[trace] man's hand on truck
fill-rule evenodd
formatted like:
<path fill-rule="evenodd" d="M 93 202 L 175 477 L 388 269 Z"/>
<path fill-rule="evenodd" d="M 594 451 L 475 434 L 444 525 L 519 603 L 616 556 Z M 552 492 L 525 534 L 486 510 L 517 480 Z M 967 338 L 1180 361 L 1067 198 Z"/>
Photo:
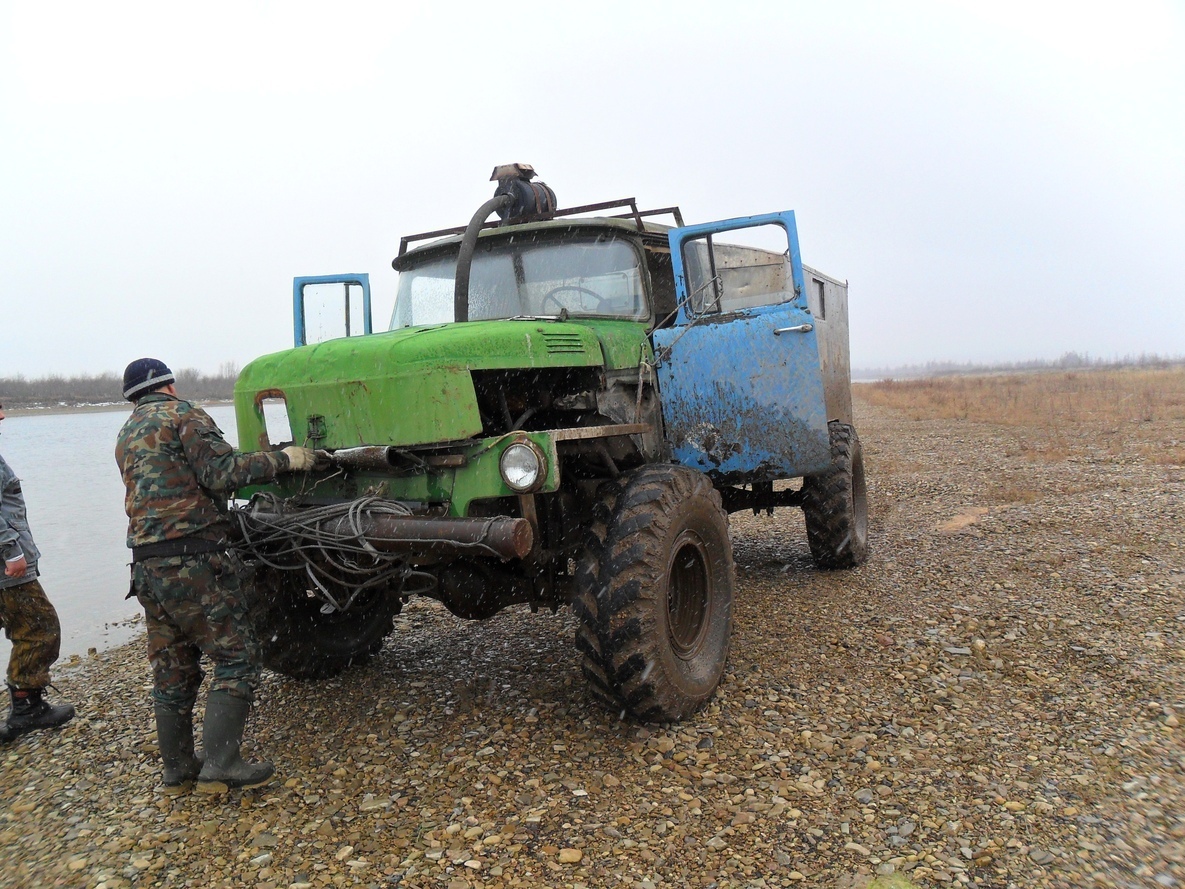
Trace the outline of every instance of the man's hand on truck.
<path fill-rule="evenodd" d="M 288 458 L 290 471 L 306 471 L 317 469 L 328 468 L 329 462 L 328 453 L 298 446 L 289 446 L 282 449 L 282 453 Z"/>

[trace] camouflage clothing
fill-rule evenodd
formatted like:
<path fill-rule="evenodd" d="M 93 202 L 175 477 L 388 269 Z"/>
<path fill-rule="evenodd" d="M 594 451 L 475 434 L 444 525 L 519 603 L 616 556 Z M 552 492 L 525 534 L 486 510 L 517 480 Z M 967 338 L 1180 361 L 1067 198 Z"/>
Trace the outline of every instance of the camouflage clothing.
<path fill-rule="evenodd" d="M 283 452 L 236 453 L 204 410 L 170 395 L 156 391 L 139 399 L 119 435 L 115 454 L 126 486 L 125 508 L 129 518 L 128 547 L 137 547 L 184 539 L 223 541 L 229 528 L 225 514 L 226 498 L 241 486 L 267 481 L 290 466 Z M 257 647 L 249 621 L 238 559 L 221 551 L 206 554 L 137 559 L 132 569 L 132 590 L 147 613 L 148 655 L 154 671 L 154 700 L 181 712 L 190 711 L 203 677 L 199 659 L 204 652 L 215 665 L 211 690 L 220 690 L 251 702 L 259 675 Z"/>
<path fill-rule="evenodd" d="M 187 537 L 215 540 L 224 539 L 228 526 L 224 513 L 226 500 L 237 488 L 274 479 L 277 472 L 288 470 L 288 458 L 281 452 L 238 453 L 223 438 L 222 433 L 204 410 L 168 394 L 152 393 L 139 399 L 117 438 L 116 457 L 126 486 L 125 509 L 129 517 L 128 547 Z"/>
<path fill-rule="evenodd" d="M 199 663 L 202 652 L 215 664 L 210 691 L 224 691 L 251 702 L 259 678 L 258 649 L 248 616 L 248 608 L 241 577 L 242 565 L 234 556 L 213 553 L 200 555 L 146 560 L 133 565 L 132 586 L 146 614 L 148 654 L 154 675 L 154 700 L 183 713 L 191 711 L 203 676 Z"/>
<path fill-rule="evenodd" d="M 49 668 L 58 659 L 60 647 L 60 623 L 56 612 L 37 578 L 39 553 L 30 531 L 21 483 L 6 461 L 0 455 L 0 625 L 12 644 L 7 674 L 8 684 L 23 689 L 42 688 L 50 682 Z M 21 576 L 11 577 L 3 573 L 3 562 L 21 557 L 25 559 L 27 568 Z"/>
<path fill-rule="evenodd" d="M 60 625 L 57 613 L 35 576 L 18 585 L 0 588 L 0 625 L 12 643 L 7 673 L 8 684 L 20 689 L 43 688 L 50 683 L 49 667 L 58 659 L 60 646 Z"/>
<path fill-rule="evenodd" d="M 37 564 L 40 554 L 31 534 L 20 480 L 1 455 L 0 458 L 0 562 L 25 556 L 27 571 L 19 577 L 8 577 L 0 569 L 0 588 L 24 584 L 37 577 Z"/>

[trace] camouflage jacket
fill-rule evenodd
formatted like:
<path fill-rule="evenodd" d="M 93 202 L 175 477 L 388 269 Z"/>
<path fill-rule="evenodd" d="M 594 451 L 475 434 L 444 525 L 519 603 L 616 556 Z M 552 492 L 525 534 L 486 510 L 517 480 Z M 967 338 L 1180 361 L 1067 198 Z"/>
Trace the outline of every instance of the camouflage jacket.
<path fill-rule="evenodd" d="M 288 470 L 288 458 L 280 452 L 239 453 L 230 446 L 208 413 L 190 403 L 162 393 L 152 393 L 139 399 L 119 434 L 115 454 L 126 487 L 125 508 L 129 521 L 127 545 L 131 547 L 184 537 L 222 539 L 230 528 L 225 513 L 227 498 L 239 487 L 271 480 L 278 472 Z"/>
<path fill-rule="evenodd" d="M 32 537 L 27 519 L 25 503 L 20 480 L 0 455 L 0 590 L 26 583 L 38 576 L 37 564 L 40 554 Z M 20 577 L 9 577 L 4 574 L 2 565 L 4 561 L 22 556 L 26 559 L 27 567 L 26 573 Z"/>

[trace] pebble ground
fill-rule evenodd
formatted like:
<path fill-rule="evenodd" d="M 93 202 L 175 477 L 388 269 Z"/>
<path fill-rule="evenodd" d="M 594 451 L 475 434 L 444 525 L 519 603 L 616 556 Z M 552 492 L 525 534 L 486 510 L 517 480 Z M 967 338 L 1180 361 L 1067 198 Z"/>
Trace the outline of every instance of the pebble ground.
<path fill-rule="evenodd" d="M 683 725 L 640 726 L 598 709 L 583 688 L 570 613 L 534 615 L 516 608 L 483 623 L 462 623 L 431 602 L 415 602 L 397 619 L 397 630 L 371 665 L 315 685 L 266 674 L 246 749 L 275 760 L 280 776 L 270 788 L 218 798 L 162 796 L 142 642 L 60 667 L 56 683 L 80 714 L 60 732 L 31 735 L 0 749 L 0 887 L 252 887 L 260 889 L 327 887 L 862 887 L 887 874 L 918 887 L 1185 887 L 1185 514 L 1185 469 L 1083 440 L 1058 453 L 1042 451 L 1041 431 L 946 420 L 917 420 L 861 403 L 857 417 L 866 452 L 872 509 L 873 558 L 854 572 L 819 572 L 811 566 L 800 513 L 731 517 L 738 572 L 736 623 L 728 672 L 711 706 Z M 1183 430 L 1147 429 L 1151 442 Z"/>

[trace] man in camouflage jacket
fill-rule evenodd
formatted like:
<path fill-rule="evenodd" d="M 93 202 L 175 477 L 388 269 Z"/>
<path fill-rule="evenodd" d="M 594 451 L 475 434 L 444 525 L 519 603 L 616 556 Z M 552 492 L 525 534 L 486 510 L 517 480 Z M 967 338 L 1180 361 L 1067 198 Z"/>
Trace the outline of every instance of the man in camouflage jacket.
<path fill-rule="evenodd" d="M 0 625 L 12 643 L 7 675 L 11 705 L 8 717 L 0 726 L 0 741 L 8 742 L 29 731 L 62 725 L 74 716 L 74 708 L 69 704 L 54 705 L 44 700 L 44 690 L 50 679 L 49 668 L 58 658 L 60 647 L 60 623 L 57 615 L 38 579 L 38 562 L 40 554 L 31 534 L 20 480 L 0 455 L 0 557 L 4 565 L 0 578 Z M 6 416 L 0 405 L 0 422 Z"/>
<path fill-rule="evenodd" d="M 242 564 L 226 549 L 230 526 L 226 514 L 226 499 L 240 487 L 272 480 L 280 472 L 311 470 L 317 459 L 313 450 L 297 447 L 247 454 L 233 450 L 206 411 L 177 397 L 172 372 L 157 359 L 140 359 L 129 364 L 124 376 L 124 395 L 136 404 L 118 437 L 115 454 L 126 486 L 125 509 L 129 518 L 128 544 L 133 554 L 131 591 L 145 609 L 149 658 L 154 674 L 153 698 L 166 792 L 182 792 L 197 778 L 199 791 L 216 792 L 268 783 L 274 771 L 271 763 L 246 763 L 240 756 L 242 733 L 260 675 L 258 648 L 249 619 Z M 192 711 L 203 676 L 199 663 L 202 653 L 214 664 L 203 726 L 204 762 L 194 755 Z"/>

